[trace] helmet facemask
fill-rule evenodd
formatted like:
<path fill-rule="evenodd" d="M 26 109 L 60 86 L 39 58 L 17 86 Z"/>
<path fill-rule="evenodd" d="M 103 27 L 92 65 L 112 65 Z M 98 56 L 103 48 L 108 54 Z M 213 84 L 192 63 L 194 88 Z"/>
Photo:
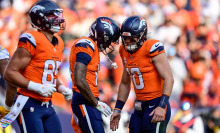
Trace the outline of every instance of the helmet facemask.
<path fill-rule="evenodd" d="M 145 30 L 138 35 L 132 35 L 128 32 L 123 32 L 121 36 L 122 38 L 122 43 L 126 52 L 128 52 L 132 54 L 135 53 L 143 44 L 145 40 L 146 42 L 147 37 L 146 39 L 146 29 L 143 29 Z M 127 37 L 128 38 L 130 39 L 131 44 L 129 44 L 127 45 L 125 41 Z M 137 38 L 137 42 L 135 39 L 133 38 Z"/>
<path fill-rule="evenodd" d="M 63 10 L 61 9 L 55 9 L 57 10 L 49 11 L 47 14 L 46 12 L 44 17 L 46 22 L 46 26 L 51 32 L 56 33 L 60 31 L 60 30 L 64 30 L 65 28 L 65 21 L 63 17 Z"/>

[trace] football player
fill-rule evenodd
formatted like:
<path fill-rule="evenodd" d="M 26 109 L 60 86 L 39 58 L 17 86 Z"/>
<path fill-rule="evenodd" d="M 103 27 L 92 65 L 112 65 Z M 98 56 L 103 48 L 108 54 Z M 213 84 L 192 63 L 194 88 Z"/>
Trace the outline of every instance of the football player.
<path fill-rule="evenodd" d="M 18 43 L 18 47 L 15 52 L 5 71 L 4 78 L 9 82 L 14 85 L 19 87 L 17 91 L 18 96 L 23 95 L 29 97 L 29 98 L 20 113 L 19 117 L 17 118 L 20 128 L 22 132 L 40 133 L 44 132 L 51 133 L 61 133 L 62 131 L 60 122 L 51 102 L 52 94 L 57 91 L 63 94 L 66 100 L 70 100 L 72 97 L 72 90 L 62 85 L 58 78 L 57 74 L 60 67 L 61 61 L 61 57 L 64 46 L 63 40 L 57 35 L 55 33 L 65 29 L 65 21 L 63 17 L 63 10 L 54 2 L 50 0 L 40 0 L 33 4 L 29 12 L 30 21 L 33 27 L 37 28 L 37 31 L 27 31 L 21 35 Z"/>
<path fill-rule="evenodd" d="M 5 104 L 4 106 L 0 106 L 0 119 L 2 118 L 10 112 L 11 107 L 13 103 L 14 96 L 15 96 L 17 92 L 16 87 L 11 84 L 7 83 L 7 94 L 6 92 L 7 97 L 8 97 L 10 98 L 6 99 Z M 0 46 L 0 75 L 3 79 L 3 75 L 7 65 L 9 61 L 9 53 L 4 47 Z"/>
<path fill-rule="evenodd" d="M 131 115 L 129 127 L 131 133 L 141 133 L 146 132 L 155 133 L 159 132 L 161 133 L 165 133 L 167 124 L 170 118 L 170 114 L 171 112 L 169 102 L 169 98 L 172 90 L 173 82 L 174 82 L 170 66 L 167 60 L 163 44 L 160 41 L 152 39 L 147 39 L 147 23 L 142 17 L 138 16 L 131 16 L 126 19 L 123 23 L 121 27 L 121 31 L 122 43 L 119 50 L 122 60 L 124 68 L 121 82 L 119 88 L 117 101 L 112 115 L 110 121 L 110 128 L 114 131 L 118 128 L 118 124 L 120 119 L 120 113 L 128 97 L 130 91 L 130 87 L 131 81 L 133 82 L 137 100 L 135 104 L 135 109 L 132 115 Z"/>
<path fill-rule="evenodd" d="M 118 25 L 117 25 L 115 21 L 107 17 L 98 17 L 93 23 L 90 28 L 90 34 L 87 38 L 86 36 L 80 38 L 75 41 L 71 49 L 70 58 L 69 57 L 71 72 L 72 72 L 71 76 L 73 83 L 72 87 L 74 91 L 73 95 L 72 104 L 72 108 L 73 112 L 77 117 L 79 121 L 79 125 L 82 130 L 82 132 L 87 133 L 104 133 L 103 122 L 102 123 L 101 112 L 106 116 L 111 115 L 111 110 L 109 106 L 103 102 L 99 101 L 98 97 L 99 95 L 98 87 L 97 85 L 98 73 L 100 66 L 100 59 L 99 52 L 103 52 L 107 56 L 108 53 L 114 50 L 114 47 L 110 44 L 113 42 L 117 42 L 119 38 L 120 34 L 120 29 Z"/>

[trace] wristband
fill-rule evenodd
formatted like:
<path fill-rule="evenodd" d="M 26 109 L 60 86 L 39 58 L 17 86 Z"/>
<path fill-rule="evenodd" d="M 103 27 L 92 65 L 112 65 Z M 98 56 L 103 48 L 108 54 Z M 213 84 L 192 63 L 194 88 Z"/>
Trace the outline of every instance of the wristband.
<path fill-rule="evenodd" d="M 165 109 L 167 104 L 169 100 L 169 96 L 164 94 L 163 94 L 160 101 L 159 106 L 160 107 L 164 109 Z"/>
<path fill-rule="evenodd" d="M 116 103 L 115 108 L 120 109 L 118 110 L 122 110 L 122 109 L 124 105 L 126 103 L 120 100 L 117 100 Z"/>
<path fill-rule="evenodd" d="M 114 109 L 115 112 L 121 113 L 121 111 L 120 110 Z"/>

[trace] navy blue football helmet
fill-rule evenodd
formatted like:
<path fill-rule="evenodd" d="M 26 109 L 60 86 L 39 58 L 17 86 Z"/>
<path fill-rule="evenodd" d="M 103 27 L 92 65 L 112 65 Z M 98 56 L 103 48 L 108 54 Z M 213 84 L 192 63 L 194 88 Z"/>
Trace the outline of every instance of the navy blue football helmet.
<path fill-rule="evenodd" d="M 90 35 L 94 37 L 95 41 L 97 41 L 97 45 L 100 51 L 104 53 L 104 54 L 108 54 L 112 52 L 114 49 L 114 47 L 110 44 L 113 43 L 118 43 L 118 40 L 120 36 L 120 29 L 118 25 L 115 21 L 110 18 L 106 17 L 98 17 L 93 23 L 90 27 Z M 108 48 L 110 49 L 107 53 L 106 48 Z"/>
<path fill-rule="evenodd" d="M 65 21 L 63 17 L 63 9 L 59 9 L 61 8 L 54 2 L 50 0 L 40 0 L 36 2 L 35 2 L 31 8 L 29 12 L 29 15 L 30 21 L 33 27 L 35 27 L 41 30 L 49 30 L 54 33 L 59 32 L 59 30 L 64 30 L 65 28 Z M 52 18 L 48 16 L 53 16 Z"/>
<path fill-rule="evenodd" d="M 126 52 L 132 53 L 131 54 L 136 52 L 143 44 L 147 39 L 147 24 L 144 18 L 143 18 L 139 16 L 130 16 L 132 17 L 128 17 L 123 23 L 121 27 L 121 31 L 122 43 Z M 135 38 L 139 39 L 135 42 L 131 44 L 127 45 L 125 42 L 126 37 L 127 38 Z"/>

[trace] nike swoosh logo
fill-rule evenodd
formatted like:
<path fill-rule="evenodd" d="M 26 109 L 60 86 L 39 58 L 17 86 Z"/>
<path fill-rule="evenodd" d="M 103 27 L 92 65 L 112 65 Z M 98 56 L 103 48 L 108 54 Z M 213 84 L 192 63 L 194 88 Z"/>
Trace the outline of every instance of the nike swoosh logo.
<path fill-rule="evenodd" d="M 159 45 L 159 43 L 154 46 L 156 47 L 160 46 Z"/>
<path fill-rule="evenodd" d="M 31 36 L 27 34 L 28 37 L 31 38 Z"/>
<path fill-rule="evenodd" d="M 149 108 L 153 108 L 155 105 L 150 106 L 149 104 Z"/>

